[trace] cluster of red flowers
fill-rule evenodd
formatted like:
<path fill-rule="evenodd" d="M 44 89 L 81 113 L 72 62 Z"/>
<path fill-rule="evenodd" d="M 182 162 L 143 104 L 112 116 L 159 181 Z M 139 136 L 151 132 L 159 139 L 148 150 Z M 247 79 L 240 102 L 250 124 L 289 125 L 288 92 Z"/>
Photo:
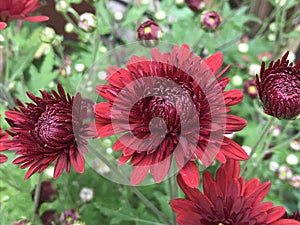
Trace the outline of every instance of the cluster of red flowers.
<path fill-rule="evenodd" d="M 230 79 L 220 77 L 227 71 L 228 66 L 218 73 L 223 61 L 223 53 L 217 53 L 205 59 L 195 55 L 186 44 L 180 47 L 176 45 L 171 52 L 163 53 L 156 49 L 152 49 L 151 58 L 133 56 L 128 62 L 125 68 L 109 67 L 107 71 L 107 84 L 97 86 L 97 93 L 108 101 L 96 104 L 94 109 L 97 134 L 100 138 L 117 134 L 122 134 L 114 144 L 113 150 L 122 152 L 118 162 L 123 165 L 129 161 L 132 166 L 131 184 L 136 185 L 142 182 L 150 172 L 157 184 L 169 176 L 172 163 L 178 168 L 177 182 L 189 199 L 173 199 L 170 204 L 173 210 L 178 214 L 177 221 L 180 225 L 211 224 L 226 225 L 224 224 L 255 225 L 265 224 L 279 225 L 283 224 L 298 225 L 299 215 L 284 217 L 285 209 L 281 207 L 274 207 L 272 203 L 262 201 L 270 189 L 271 182 L 262 183 L 256 178 L 247 181 L 241 176 L 239 161 L 248 159 L 248 155 L 241 146 L 224 135 L 241 130 L 246 126 L 246 120 L 230 113 L 230 107 L 242 101 L 243 96 L 240 90 L 224 91 Z M 59 177 L 65 169 L 68 174 L 72 165 L 77 172 L 84 173 L 84 155 L 87 151 L 87 139 L 94 136 L 89 125 L 83 122 L 89 111 L 79 93 L 72 97 L 58 83 L 58 91 L 47 92 L 42 90 L 40 98 L 28 92 L 28 96 L 33 102 L 24 104 L 17 100 L 18 107 L 7 111 L 5 115 L 10 128 L 5 134 L 0 129 L 0 152 L 6 150 L 15 151 L 18 156 L 12 163 L 19 164 L 22 169 L 29 168 L 25 176 L 26 180 L 36 172 L 40 173 L 56 160 L 54 178 Z M 300 115 L 300 60 L 294 67 L 287 59 L 288 51 L 282 59 L 270 64 L 266 70 L 263 62 L 260 74 L 251 85 L 256 87 L 266 113 L 280 119 L 293 119 Z M 0 29 L 4 29 L 6 23 L 12 20 L 44 21 L 49 19 L 45 16 L 27 17 L 40 6 L 37 0 L 14 0 L 6 1 L 0 0 Z M 158 40 L 160 29 L 156 22 L 151 20 L 140 26 L 138 30 L 139 40 Z M 222 163 L 217 172 L 215 180 L 209 172 L 203 172 L 203 193 L 197 189 L 200 182 L 198 165 L 209 167 L 215 159 Z M 205 19 L 214 29 L 221 23 L 215 13 L 210 12 Z M 200 6 L 197 1 L 186 1 L 195 12 Z M 0 163 L 6 162 L 8 158 L 0 153 Z"/>

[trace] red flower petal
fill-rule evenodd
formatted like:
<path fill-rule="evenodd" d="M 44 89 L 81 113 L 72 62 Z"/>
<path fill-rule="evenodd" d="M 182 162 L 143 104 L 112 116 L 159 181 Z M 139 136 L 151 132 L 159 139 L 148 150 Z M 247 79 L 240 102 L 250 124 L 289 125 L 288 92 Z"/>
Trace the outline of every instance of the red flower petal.
<path fill-rule="evenodd" d="M 6 23 L 2 22 L 0 22 L 0 30 L 2 30 L 8 25 Z"/>
<path fill-rule="evenodd" d="M 71 155 L 69 156 L 71 161 L 71 163 L 76 171 L 79 173 L 83 173 L 84 171 L 84 161 L 85 163 L 83 155 L 78 151 L 73 149 L 71 149 L 69 154 Z"/>
<path fill-rule="evenodd" d="M 200 180 L 198 169 L 194 161 L 189 161 L 184 167 L 179 170 L 180 174 L 185 183 L 190 187 L 198 187 Z"/>
<path fill-rule="evenodd" d="M 149 171 L 150 166 L 137 166 L 135 167 L 134 167 L 130 180 L 130 184 L 133 185 L 137 185 L 141 183 L 145 178 L 147 175 Z"/>
<path fill-rule="evenodd" d="M 33 16 L 29 17 L 25 17 L 24 20 L 31 22 L 43 22 L 49 20 L 49 17 L 47 16 Z"/>
<path fill-rule="evenodd" d="M 223 54 L 220 52 L 218 52 L 216 53 L 204 60 L 204 61 L 208 66 L 208 67 L 212 69 L 213 74 L 217 74 L 216 73 L 220 68 L 223 62 Z"/>

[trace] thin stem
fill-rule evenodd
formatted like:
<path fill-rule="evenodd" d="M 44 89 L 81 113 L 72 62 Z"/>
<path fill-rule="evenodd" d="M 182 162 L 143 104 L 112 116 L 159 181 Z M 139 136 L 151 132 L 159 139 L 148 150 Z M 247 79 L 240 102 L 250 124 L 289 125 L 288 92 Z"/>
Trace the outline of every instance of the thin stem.
<path fill-rule="evenodd" d="M 132 186 L 130 186 L 130 190 L 137 196 L 138 196 L 141 201 L 151 210 L 160 218 L 164 221 L 169 225 L 173 225 L 166 216 L 162 213 L 161 213 L 159 209 L 142 194 L 136 187 Z M 90 151 L 94 153 L 96 156 L 97 157 L 111 169 L 114 174 L 118 176 L 122 181 L 122 182 L 127 183 L 128 181 L 118 170 L 116 167 L 99 152 L 95 150 L 92 146 L 89 146 Z"/>
<path fill-rule="evenodd" d="M 174 175 L 172 178 L 171 176 L 168 180 L 168 185 L 169 189 L 170 197 L 171 200 L 176 198 L 176 195 L 175 190 L 173 187 L 173 185 L 174 185 L 175 188 L 176 184 L 175 186 L 173 183 L 174 179 Z M 178 224 L 176 222 L 176 216 L 174 212 L 172 210 L 172 215 L 173 223 L 174 225 Z"/>
<path fill-rule="evenodd" d="M 269 130 L 273 124 L 276 118 L 275 117 L 271 117 L 267 123 L 264 127 L 264 128 L 261 134 L 259 139 L 257 141 L 252 149 L 251 154 L 250 152 L 249 158 L 251 159 L 254 154 L 260 145 L 265 139 L 265 137 L 268 133 Z M 246 164 L 245 162 L 241 169 L 241 173 L 242 175 L 245 171 L 247 167 L 247 165 L 249 162 L 249 160 Z"/>
<path fill-rule="evenodd" d="M 41 172 L 38 176 L 37 184 L 35 189 L 34 198 L 34 208 L 31 221 L 32 221 L 33 224 L 35 221 L 35 217 L 38 211 L 40 196 L 41 188 L 42 178 L 42 174 Z"/>

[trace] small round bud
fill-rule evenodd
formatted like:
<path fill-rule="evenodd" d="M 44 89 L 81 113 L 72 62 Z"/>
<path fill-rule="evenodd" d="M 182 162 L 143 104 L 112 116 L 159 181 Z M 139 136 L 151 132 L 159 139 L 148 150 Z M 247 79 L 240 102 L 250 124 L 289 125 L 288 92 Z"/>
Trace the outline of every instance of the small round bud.
<path fill-rule="evenodd" d="M 162 35 L 161 33 L 161 29 L 157 23 L 153 20 L 147 20 L 147 21 L 143 23 L 138 27 L 137 32 L 138 40 L 142 41 L 142 44 L 145 46 L 149 47 L 153 46 L 157 44 Z"/>
<path fill-rule="evenodd" d="M 97 26 L 97 20 L 94 14 L 90 13 L 85 13 L 81 15 L 80 16 L 78 24 L 79 28 L 86 32 L 93 32 Z"/>
<path fill-rule="evenodd" d="M 219 27 L 219 26 L 221 22 L 220 16 L 214 11 L 206 11 L 202 13 L 200 20 L 201 20 L 201 24 L 203 28 L 209 31 L 212 31 Z"/>
<path fill-rule="evenodd" d="M 275 32 L 276 32 L 277 26 L 275 22 L 271 22 L 273 23 L 270 23 L 269 28 L 270 31 Z"/>
<path fill-rule="evenodd" d="M 122 12 L 116 12 L 115 14 L 114 12 L 114 17 L 116 21 L 121 21 L 122 20 L 124 16 Z"/>
<path fill-rule="evenodd" d="M 40 38 L 42 42 L 50 44 L 53 43 L 54 39 L 55 41 L 56 35 L 55 30 L 53 28 L 49 27 L 45 27 L 41 32 L 40 34 Z"/>
<path fill-rule="evenodd" d="M 100 52 L 102 53 L 106 53 L 107 52 L 107 48 L 105 46 L 101 46 L 99 49 Z"/>
<path fill-rule="evenodd" d="M 243 84 L 243 80 L 241 76 L 237 75 L 236 75 L 232 77 L 231 81 L 233 85 L 237 87 L 242 85 Z"/>
<path fill-rule="evenodd" d="M 270 33 L 269 35 L 268 33 L 267 39 L 270 41 L 275 41 L 276 39 L 276 35 L 274 33 Z"/>
<path fill-rule="evenodd" d="M 279 166 L 279 164 L 277 162 L 273 161 L 272 160 L 269 164 L 269 169 L 274 172 L 278 170 Z"/>
<path fill-rule="evenodd" d="M 83 64 L 76 64 L 75 66 L 75 70 L 78 72 L 83 72 L 85 68 L 85 65 Z"/>
<path fill-rule="evenodd" d="M 67 33 L 72 33 L 74 30 L 74 25 L 71 23 L 66 23 L 64 28 Z"/>
<path fill-rule="evenodd" d="M 251 64 L 248 70 L 248 73 L 253 76 L 256 76 L 256 74 L 259 74 L 261 66 L 257 64 Z"/>
<path fill-rule="evenodd" d="M 282 7 L 286 4 L 287 0 L 275 0 L 275 3 L 279 5 L 281 7 Z"/>
<path fill-rule="evenodd" d="M 296 165 L 300 162 L 299 161 L 298 157 L 294 154 L 289 154 L 286 158 L 286 162 L 290 165 Z"/>
<path fill-rule="evenodd" d="M 238 46 L 238 51 L 242 53 L 247 53 L 249 49 L 249 47 L 247 43 L 239 43 Z"/>
<path fill-rule="evenodd" d="M 148 0 L 141 0 L 141 4 L 144 5 L 148 5 L 150 1 Z"/>
<path fill-rule="evenodd" d="M 183 6 L 185 1 L 183 0 L 175 0 L 176 5 L 180 7 L 182 7 Z"/>
<path fill-rule="evenodd" d="M 158 10 L 155 14 L 155 18 L 159 21 L 164 20 L 166 18 L 166 14 L 165 11 L 161 10 L 159 12 Z"/>
<path fill-rule="evenodd" d="M 4 42 L 5 40 L 4 36 L 0 34 L 0 42 Z"/>
<path fill-rule="evenodd" d="M 190 9 L 194 11 L 194 12 L 198 12 L 202 11 L 205 7 L 206 5 L 204 1 L 205 0 L 185 0 L 185 1 Z"/>
<path fill-rule="evenodd" d="M 56 2 L 55 7 L 57 12 L 65 13 L 69 11 L 68 10 L 70 6 L 69 2 L 64 0 L 60 0 Z"/>
<path fill-rule="evenodd" d="M 257 98 L 258 94 L 258 91 L 256 85 L 256 80 L 254 79 L 250 79 L 252 80 L 247 80 L 244 85 L 244 91 L 249 97 L 253 98 Z"/>

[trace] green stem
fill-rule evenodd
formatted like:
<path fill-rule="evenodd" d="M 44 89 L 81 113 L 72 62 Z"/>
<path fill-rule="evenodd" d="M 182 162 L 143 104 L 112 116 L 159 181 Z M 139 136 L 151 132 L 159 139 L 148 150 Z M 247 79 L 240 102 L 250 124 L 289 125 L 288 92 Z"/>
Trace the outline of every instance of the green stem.
<path fill-rule="evenodd" d="M 35 189 L 34 198 L 34 208 L 31 221 L 33 222 L 31 223 L 35 223 L 35 217 L 38 212 L 39 203 L 40 197 L 41 188 L 42 178 L 42 174 L 41 172 L 38 176 L 37 184 Z"/>
<path fill-rule="evenodd" d="M 175 199 L 177 197 L 176 194 L 175 190 L 176 184 L 176 182 L 174 186 L 173 180 L 175 183 L 174 178 L 176 176 L 170 177 L 168 180 L 168 184 L 170 196 L 170 200 Z M 172 211 L 172 215 L 173 223 L 174 225 L 178 224 L 176 222 L 176 216 L 174 212 L 175 211 Z"/>
<path fill-rule="evenodd" d="M 167 223 L 169 225 L 173 225 L 166 216 L 162 213 L 161 213 L 159 209 L 142 194 L 136 187 L 132 186 L 130 186 L 130 190 L 137 196 L 138 196 L 141 201 L 151 210 L 161 219 Z M 106 159 L 106 157 L 101 154 L 101 153 L 97 151 L 91 146 L 89 146 L 89 150 L 112 170 L 113 173 L 118 176 L 119 180 L 120 178 L 122 182 L 127 183 L 129 182 L 110 161 Z"/>
<path fill-rule="evenodd" d="M 268 133 L 269 130 L 273 124 L 276 119 L 275 117 L 271 117 L 267 123 L 264 127 L 264 128 L 261 134 L 259 139 L 257 141 L 253 147 L 251 152 L 249 156 L 249 158 L 250 160 L 260 145 L 265 139 L 265 137 Z M 249 164 L 249 160 L 246 164 L 245 162 L 241 169 L 241 174 L 243 174 L 244 173 L 246 169 L 248 164 Z"/>

